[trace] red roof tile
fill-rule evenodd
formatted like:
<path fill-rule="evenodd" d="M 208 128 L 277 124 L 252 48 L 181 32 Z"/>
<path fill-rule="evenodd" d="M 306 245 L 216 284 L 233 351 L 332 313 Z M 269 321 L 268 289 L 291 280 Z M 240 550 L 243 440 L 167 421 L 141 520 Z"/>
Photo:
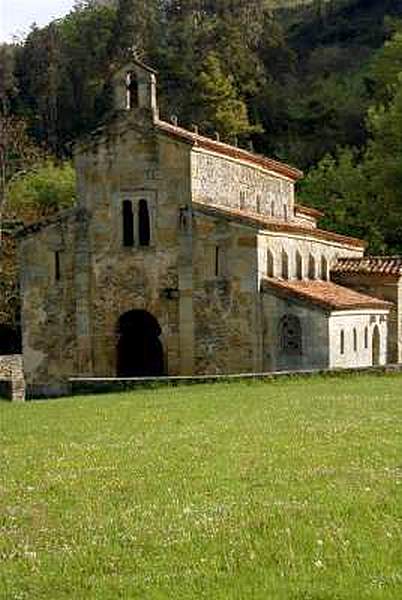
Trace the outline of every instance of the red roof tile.
<path fill-rule="evenodd" d="M 295 203 L 295 210 L 296 214 L 298 213 L 313 217 L 314 218 L 318 219 L 324 216 L 323 212 L 313 208 L 301 205 L 302 204 Z"/>
<path fill-rule="evenodd" d="M 302 301 L 317 305 L 324 309 L 335 310 L 374 309 L 389 309 L 393 306 L 391 303 L 360 293 L 348 288 L 326 281 L 288 281 L 271 278 L 264 278 L 262 284 L 262 291 L 273 292 L 283 297 L 292 297 Z"/>
<path fill-rule="evenodd" d="M 402 276 L 402 256 L 366 256 L 368 257 L 356 258 L 340 258 L 331 270 L 337 274 L 362 274 L 391 275 Z"/>
<path fill-rule="evenodd" d="M 271 217 L 269 217 L 236 209 L 221 206 L 206 204 L 199 202 L 193 202 L 194 209 L 210 215 L 218 217 L 223 216 L 254 227 L 270 231 L 298 234 L 325 240 L 332 241 L 361 249 L 366 247 L 366 242 L 358 239 L 315 228 L 307 227 L 289 222 L 280 221 Z"/>
<path fill-rule="evenodd" d="M 295 181 L 302 177 L 303 173 L 299 170 L 286 164 L 245 150 L 228 144 L 217 141 L 163 121 L 158 120 L 155 124 L 158 129 L 167 134 L 185 141 L 189 142 L 195 146 L 240 160 L 246 161 L 287 177 Z"/>

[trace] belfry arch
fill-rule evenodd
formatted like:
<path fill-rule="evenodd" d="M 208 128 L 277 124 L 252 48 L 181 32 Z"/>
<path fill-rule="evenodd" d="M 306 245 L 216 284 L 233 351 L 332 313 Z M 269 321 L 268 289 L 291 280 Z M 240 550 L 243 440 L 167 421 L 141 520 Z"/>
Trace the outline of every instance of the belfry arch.
<path fill-rule="evenodd" d="M 159 324 L 156 318 L 148 312 L 144 310 L 131 310 L 120 316 L 117 326 L 117 376 L 122 377 L 156 377 L 164 375 L 164 354 L 163 347 L 160 337 L 162 332 Z"/>

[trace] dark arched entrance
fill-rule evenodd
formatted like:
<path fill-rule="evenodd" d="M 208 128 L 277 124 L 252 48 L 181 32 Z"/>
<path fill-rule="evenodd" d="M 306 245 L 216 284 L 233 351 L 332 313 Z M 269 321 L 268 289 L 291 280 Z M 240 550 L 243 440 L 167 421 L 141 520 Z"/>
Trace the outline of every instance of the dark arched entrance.
<path fill-rule="evenodd" d="M 161 334 L 161 329 L 157 320 L 148 312 L 141 310 L 133 310 L 123 314 L 120 318 L 118 323 L 117 366 L 117 376 L 124 377 L 161 376 L 164 372 L 163 349 L 162 344 L 159 338 Z"/>
<path fill-rule="evenodd" d="M 0 324 L 0 355 L 8 355 L 17 354 L 21 353 L 21 333 L 19 328 L 10 326 L 11 325 Z"/>

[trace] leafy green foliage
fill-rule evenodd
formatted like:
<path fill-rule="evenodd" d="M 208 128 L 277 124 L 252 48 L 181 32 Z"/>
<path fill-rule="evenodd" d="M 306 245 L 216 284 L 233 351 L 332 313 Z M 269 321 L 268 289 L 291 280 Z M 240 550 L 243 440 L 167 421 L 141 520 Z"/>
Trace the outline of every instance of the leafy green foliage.
<path fill-rule="evenodd" d="M 76 9 L 64 18 L 42 29 L 33 29 L 23 46 L 16 52 L 16 75 L 20 90 L 18 98 L 14 101 L 15 111 L 29 119 L 33 135 L 57 155 L 64 155 L 67 150 L 66 144 L 95 126 L 102 113 L 102 94 L 109 66 L 109 43 L 112 37 L 114 24 L 114 11 L 107 7 L 86 8 Z"/>
<path fill-rule="evenodd" d="M 339 149 L 335 155 L 326 155 L 315 168 L 311 169 L 300 187 L 300 197 L 303 202 L 324 212 L 325 216 L 320 223 L 324 228 L 361 238 L 369 241 L 369 250 L 373 253 L 381 253 L 385 251 L 384 231 L 380 224 L 378 211 L 372 200 L 372 182 L 366 165 L 360 162 L 358 153 L 353 149 Z"/>
<path fill-rule="evenodd" d="M 354 233 L 369 240 L 371 252 L 385 251 L 395 253 L 402 253 L 402 65 L 400 57 L 401 45 L 401 36 L 398 30 L 393 37 L 375 57 L 370 72 L 376 83 L 377 97 L 383 100 L 382 104 L 374 103 L 369 109 L 367 115 L 367 128 L 371 138 L 359 153 L 346 148 L 338 151 L 335 155 L 326 157 L 319 162 L 318 166 L 310 170 L 308 176 L 301 186 L 301 196 L 307 202 L 324 209 L 327 215 L 325 224 L 331 228 L 348 233 Z"/>
<path fill-rule="evenodd" d="M 365 157 L 365 167 L 371 176 L 371 190 L 375 205 L 378 211 L 377 218 L 383 232 L 387 247 L 391 252 L 402 253 L 402 72 L 399 77 L 398 83 L 395 87 L 395 94 L 390 104 L 386 107 L 382 106 L 372 109 L 369 114 L 369 126 L 372 139 L 369 143 Z"/>
<path fill-rule="evenodd" d="M 387 40 L 384 45 L 377 53 L 370 67 L 370 74 L 373 79 L 373 87 L 374 97 L 377 102 L 386 102 L 393 98 L 395 89 L 399 82 L 399 77 L 402 72 L 402 31 L 397 30 L 390 40 Z"/>
<path fill-rule="evenodd" d="M 11 99 L 17 94 L 16 81 L 14 73 L 14 68 L 15 52 L 12 46 L 5 44 L 0 44 L 0 115 L 7 116 L 9 112 L 9 104 Z"/>
<path fill-rule="evenodd" d="M 72 206 L 75 201 L 75 171 L 70 163 L 58 164 L 48 161 L 33 169 L 21 174 L 10 183 L 7 190 L 7 205 L 6 210 L 8 216 L 20 219 L 25 222 L 29 222 Z"/>
<path fill-rule="evenodd" d="M 197 82 L 198 100 L 197 104 L 200 117 L 198 121 L 204 130 L 212 133 L 216 130 L 226 138 L 247 133 L 255 130 L 249 122 L 245 103 L 239 99 L 234 86 L 233 77 L 224 75 L 219 59 L 216 54 L 210 53 L 203 63 Z"/>

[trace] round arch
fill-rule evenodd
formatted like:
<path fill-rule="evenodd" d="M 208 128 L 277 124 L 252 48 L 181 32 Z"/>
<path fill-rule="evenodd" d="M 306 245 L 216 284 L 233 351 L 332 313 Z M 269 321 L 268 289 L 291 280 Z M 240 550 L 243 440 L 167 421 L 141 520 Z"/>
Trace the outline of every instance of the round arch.
<path fill-rule="evenodd" d="M 164 355 L 162 343 L 160 339 L 161 328 L 156 318 L 151 314 L 144 310 L 131 310 L 121 315 L 118 321 L 117 328 L 117 375 L 121 377 L 157 377 L 164 375 Z"/>

